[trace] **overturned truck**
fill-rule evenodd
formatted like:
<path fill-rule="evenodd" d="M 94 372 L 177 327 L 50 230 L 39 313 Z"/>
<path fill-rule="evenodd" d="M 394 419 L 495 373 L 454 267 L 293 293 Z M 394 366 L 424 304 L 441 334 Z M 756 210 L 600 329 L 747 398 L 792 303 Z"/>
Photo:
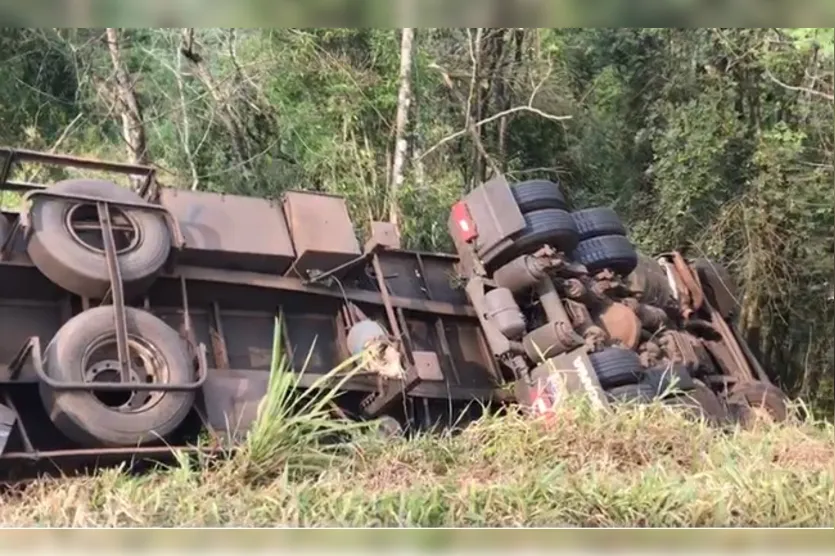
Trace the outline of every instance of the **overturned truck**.
<path fill-rule="evenodd" d="M 636 253 L 617 214 L 605 207 L 571 211 L 558 185 L 543 180 L 512 184 L 499 176 L 475 189 L 451 209 L 448 225 L 458 256 L 402 250 L 397 229 L 386 223 L 371 223 L 370 239 L 361 247 L 342 197 L 289 190 L 280 201 L 159 187 L 152 168 L 15 149 L 1 149 L 0 189 L 24 195 L 19 212 L 4 212 L 0 221 L 0 465 L 2 473 L 44 462 L 61 467 L 76 462 L 160 456 L 191 443 L 202 430 L 219 436 L 247 430 L 268 387 L 276 314 L 285 320 L 283 343 L 303 387 L 309 387 L 342 362 L 373 346 L 376 374 L 356 374 L 342 386 L 341 414 L 362 419 L 381 419 L 412 430 L 454 422 L 463 414 L 514 402 L 540 412 L 571 391 L 585 392 L 599 407 L 626 400 L 648 401 L 659 398 L 695 409 L 715 421 L 746 420 L 759 407 L 778 419 L 786 417 L 785 399 L 735 330 L 736 292 L 725 270 L 706 259 L 689 260 L 674 251 L 650 257 Z M 8 179 L 18 163 L 35 163 L 132 175 L 134 189 L 95 179 L 68 179 L 47 186 Z"/>

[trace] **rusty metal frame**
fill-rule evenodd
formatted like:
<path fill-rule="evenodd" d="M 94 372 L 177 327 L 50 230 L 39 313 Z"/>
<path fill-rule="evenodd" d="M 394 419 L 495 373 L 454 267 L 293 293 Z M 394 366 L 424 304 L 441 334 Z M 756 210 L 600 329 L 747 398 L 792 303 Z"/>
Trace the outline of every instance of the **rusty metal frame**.
<path fill-rule="evenodd" d="M 114 313 L 114 321 L 122 382 L 96 384 L 84 382 L 69 382 L 57 381 L 49 377 L 44 370 L 39 338 L 35 337 L 30 338 L 9 366 L 12 379 L 16 377 L 27 356 L 31 356 L 35 370 L 39 380 L 56 390 L 117 391 L 184 391 L 200 389 L 207 379 L 206 347 L 201 343 L 197 350 L 198 368 L 198 378 L 195 382 L 183 385 L 175 384 L 146 384 L 130 383 L 130 364 L 123 284 L 116 251 L 109 209 L 114 206 L 157 212 L 163 216 L 172 235 L 175 251 L 180 249 L 184 242 L 181 230 L 176 220 L 165 207 L 149 203 L 117 202 L 90 196 L 61 193 L 44 190 L 30 190 L 24 196 L 24 201 L 29 202 L 29 210 L 21 213 L 20 221 L 23 227 L 29 229 L 32 206 L 44 197 L 70 201 L 85 202 L 96 205 L 101 228 L 110 283 L 110 287 L 103 301 L 111 300 Z M 103 163 L 107 169 L 113 169 L 107 163 Z"/>
<path fill-rule="evenodd" d="M 9 381 L 16 380 L 26 361 L 31 360 L 33 368 L 39 380 L 55 390 L 62 391 L 80 390 L 88 391 L 192 391 L 201 388 L 208 378 L 208 368 L 206 354 L 206 347 L 203 343 L 199 344 L 197 352 L 198 368 L 197 372 L 198 378 L 194 383 L 180 384 L 115 383 L 64 382 L 54 380 L 47 375 L 44 368 L 40 338 L 34 336 L 29 338 L 16 355 L 9 365 Z"/>
<path fill-rule="evenodd" d="M 108 200 L 90 196 L 60 193 L 43 190 L 34 190 L 26 193 L 22 199 L 30 205 L 28 211 L 20 213 L 24 227 L 29 228 L 32 207 L 44 197 L 71 201 L 95 203 L 100 223 L 110 284 L 110 287 L 104 298 L 112 298 L 112 305 L 114 313 L 114 322 L 117 344 L 121 383 L 112 383 L 107 386 L 123 386 L 129 383 L 131 374 L 123 283 L 118 260 L 110 215 L 111 205 L 150 211 L 161 213 L 170 229 L 176 249 L 182 248 L 183 240 L 182 233 L 176 220 L 164 207 L 147 203 L 112 202 Z M 42 366 L 35 366 L 40 380 L 55 389 L 89 389 L 88 383 L 65 383 L 53 380 L 44 373 Z M 130 388 L 130 390 L 161 390 L 155 385 L 142 385 L 156 388 Z M 203 376 L 201 380 L 205 381 L 205 364 L 202 368 Z M 111 390 L 116 388 L 97 388 L 103 384 L 94 389 Z M 197 387 L 202 386 L 200 380 Z M 190 384 L 190 389 L 196 387 Z"/>
<path fill-rule="evenodd" d="M 58 192 L 47 190 L 34 190 L 26 193 L 23 198 L 24 202 L 35 200 L 42 197 L 93 204 L 103 203 L 121 208 L 143 210 L 160 213 L 165 220 L 172 235 L 173 246 L 177 249 L 181 249 L 184 244 L 184 237 L 179 224 L 168 209 L 160 205 L 147 202 L 139 203 L 104 199 L 99 197 Z M 21 213 L 21 225 L 28 228 L 31 210 L 31 205 L 29 210 Z"/>
<path fill-rule="evenodd" d="M 681 288 L 679 303 L 685 320 L 690 320 L 692 315 L 701 310 L 708 314 L 709 319 L 708 324 L 719 336 L 734 364 L 733 378 L 737 380 L 749 380 L 766 375 L 758 363 L 751 363 L 757 359 L 751 356 L 750 351 L 744 343 L 740 341 L 733 329 L 707 299 L 701 286 L 698 275 L 684 259 L 680 252 L 673 251 L 659 256 L 669 261 L 669 269 L 673 271 L 675 277 Z"/>
<path fill-rule="evenodd" d="M 44 189 L 46 186 L 39 184 L 9 181 L 8 177 L 14 163 L 21 162 L 30 162 L 105 171 L 132 176 L 143 176 L 144 180 L 138 192 L 144 198 L 149 192 L 157 170 L 150 166 L 145 165 L 110 162 L 68 155 L 57 154 L 7 147 L 0 147 L 0 155 L 4 156 L 3 164 L 0 168 L 0 189 L 11 191 L 21 191 L 25 192 Z"/>
<path fill-rule="evenodd" d="M 90 456 L 97 458 L 115 457 L 150 458 L 156 457 L 165 458 L 173 457 L 176 451 L 191 455 L 192 454 L 223 455 L 233 453 L 237 448 L 233 446 L 220 448 L 204 448 L 192 446 L 140 446 L 125 448 L 101 448 L 91 449 L 87 448 L 48 450 L 41 451 L 27 448 L 23 451 L 9 452 L 0 455 L 0 463 L 18 460 L 33 462 L 48 459 L 57 459 Z"/>

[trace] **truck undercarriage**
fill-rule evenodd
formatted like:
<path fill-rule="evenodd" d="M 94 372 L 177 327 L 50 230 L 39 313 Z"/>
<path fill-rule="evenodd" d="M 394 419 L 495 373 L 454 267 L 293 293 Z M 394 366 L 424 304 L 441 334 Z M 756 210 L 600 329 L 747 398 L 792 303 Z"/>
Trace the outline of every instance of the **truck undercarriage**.
<path fill-rule="evenodd" d="M 291 190 L 280 201 L 160 188 L 152 168 L 1 148 L 0 189 L 24 194 L 21 211 L 3 213 L 0 230 L 0 471 L 8 476 L 21 470 L 169 455 L 172 446 L 187 446 L 203 430 L 219 436 L 247 430 L 268 387 L 276 315 L 284 319 L 283 345 L 306 388 L 353 355 L 372 349 L 378 361 L 393 353 L 401 374 L 363 373 L 345 382 L 339 403 L 346 414 L 367 420 L 386 416 L 409 430 L 454 423 L 463 411 L 515 402 L 531 410 L 546 408 L 567 392 L 585 392 L 602 407 L 624 400 L 686 399 L 665 393 L 674 382 L 700 412 L 717 421 L 745 420 L 752 407 L 765 407 L 775 418 L 785 417 L 785 401 L 734 329 L 735 294 L 725 271 L 707 260 L 688 260 L 676 251 L 650 258 L 635 253 L 617 216 L 606 208 L 570 212 L 555 183 L 539 181 L 510 185 L 500 176 L 480 186 L 452 208 L 449 225 L 458 256 L 401 250 L 397 230 L 385 223 L 372 223 L 369 242 L 359 245 L 343 198 Z M 136 191 L 101 180 L 73 179 L 46 186 L 8 180 L 14 164 L 29 162 L 139 176 Z"/>

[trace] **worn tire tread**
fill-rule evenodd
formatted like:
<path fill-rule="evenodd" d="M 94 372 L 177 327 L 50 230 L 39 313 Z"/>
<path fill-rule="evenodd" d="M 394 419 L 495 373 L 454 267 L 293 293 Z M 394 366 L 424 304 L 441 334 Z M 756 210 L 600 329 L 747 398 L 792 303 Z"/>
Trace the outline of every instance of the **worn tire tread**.
<path fill-rule="evenodd" d="M 41 382 L 40 387 L 41 399 L 51 420 L 68 438 L 86 446 L 134 446 L 160 442 L 180 425 L 192 408 L 195 398 L 195 391 L 167 391 L 155 404 L 140 413 L 123 413 L 103 405 L 90 391 L 58 391 Z M 80 313 L 65 323 L 51 341 L 45 352 L 45 371 L 50 378 L 61 381 L 84 381 L 83 353 L 92 342 L 113 330 L 113 306 L 100 306 Z M 168 384 L 188 384 L 195 380 L 194 365 L 179 334 L 158 317 L 139 309 L 126 306 L 126 319 L 129 334 L 138 336 L 153 344 L 165 360 L 169 370 Z"/>
<path fill-rule="evenodd" d="M 626 237 L 617 235 L 602 236 L 580 241 L 573 252 L 573 259 L 586 267 L 591 274 L 595 274 L 603 270 L 608 269 L 622 276 L 626 276 L 634 270 L 638 263 L 637 253 L 633 245 Z"/>
<path fill-rule="evenodd" d="M 605 390 L 639 382 L 643 372 L 639 356 L 632 350 L 611 347 L 589 354 L 589 358 L 596 373 L 601 386 Z"/>
<path fill-rule="evenodd" d="M 567 203 L 564 195 L 557 183 L 546 180 L 529 180 L 514 184 L 510 188 L 517 205 L 523 214 L 545 209 L 558 209 L 567 210 Z"/>
<path fill-rule="evenodd" d="M 619 216 L 613 209 L 606 207 L 596 207 L 572 212 L 572 217 L 574 220 L 581 241 L 602 236 L 614 235 L 627 236 L 627 231 Z"/>

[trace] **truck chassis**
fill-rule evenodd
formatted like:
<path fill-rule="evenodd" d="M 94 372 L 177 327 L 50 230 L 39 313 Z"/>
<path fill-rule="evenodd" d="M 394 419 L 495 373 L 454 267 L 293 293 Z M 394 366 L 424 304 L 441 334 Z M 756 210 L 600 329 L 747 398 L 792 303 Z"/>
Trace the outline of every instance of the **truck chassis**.
<path fill-rule="evenodd" d="M 530 406 L 538 395 L 536 385 L 555 368 L 586 369 L 588 380 L 569 380 L 568 389 L 594 390 L 605 405 L 608 400 L 593 370 L 594 333 L 581 338 L 577 315 L 587 291 L 566 300 L 565 287 L 581 284 L 605 297 L 623 281 L 604 271 L 591 276 L 549 246 L 539 246 L 512 260 L 500 261 L 501 248 L 519 228 L 520 211 L 495 208 L 511 190 L 501 176 L 480 188 L 453 209 L 450 225 L 459 256 L 401 250 L 397 230 L 384 223 L 373 223 L 369 241 L 360 248 L 341 197 L 290 190 L 279 203 L 271 200 L 160 188 L 153 168 L 6 148 L 1 150 L 0 190 L 23 193 L 25 206 L 20 212 L 5 212 L 0 234 L 0 473 L 10 477 L 35 470 L 169 456 L 174 445 L 187 450 L 201 430 L 224 436 L 247 430 L 267 389 L 276 314 L 285 319 L 284 347 L 296 372 L 306 367 L 299 384 L 307 388 L 353 354 L 350 337 L 358 322 L 377 322 L 401 356 L 405 375 L 387 382 L 370 375 L 355 376 L 344 384 L 339 406 L 347 414 L 370 420 L 387 414 L 411 429 L 452 423 L 468 410 L 474 418 L 482 407 L 517 402 Z M 187 415 L 162 442 L 147 441 L 135 446 L 77 441 L 43 401 L 67 392 L 99 399 L 140 394 L 195 397 Z M 704 342 L 721 371 L 710 376 L 712 390 L 730 392 L 738 382 L 770 386 L 768 377 L 726 319 L 712 306 L 698 277 L 678 253 L 667 255 L 679 278 L 680 310 L 693 325 L 704 319 L 718 337 Z M 97 289 L 66 276 L 56 258 L 45 259 L 29 246 L 40 231 L 34 208 L 53 202 L 92 210 L 83 226 L 67 228 L 74 234 L 95 233 L 101 242 L 93 248 L 107 269 Z M 102 371 L 110 380 L 62 380 L 49 375 L 48 353 L 58 334 L 75 318 L 92 310 L 111 312 L 115 350 Z M 546 319 L 533 341 L 510 341 L 492 318 L 484 296 L 503 285 L 496 267 L 508 267 L 521 258 L 525 264 L 546 261 L 562 278 L 530 281 Z M 190 380 L 139 383 L 133 370 L 131 320 L 135 308 L 155 315 L 178 333 L 195 365 Z M 8 179 L 15 164 L 25 162 L 137 176 L 136 200 L 85 194 Z M 119 234 L 132 224 L 125 214 L 150 214 L 164 222 L 172 246 L 164 265 L 139 284 L 127 283 Z M 562 347 L 534 365 L 523 356 L 536 338 L 562 341 Z M 455 217 L 464 214 L 481 233 L 462 236 Z M 697 357 L 684 342 L 681 361 Z M 619 336 L 614 324 L 607 336 Z M 484 269 L 493 256 L 493 269 Z"/>

